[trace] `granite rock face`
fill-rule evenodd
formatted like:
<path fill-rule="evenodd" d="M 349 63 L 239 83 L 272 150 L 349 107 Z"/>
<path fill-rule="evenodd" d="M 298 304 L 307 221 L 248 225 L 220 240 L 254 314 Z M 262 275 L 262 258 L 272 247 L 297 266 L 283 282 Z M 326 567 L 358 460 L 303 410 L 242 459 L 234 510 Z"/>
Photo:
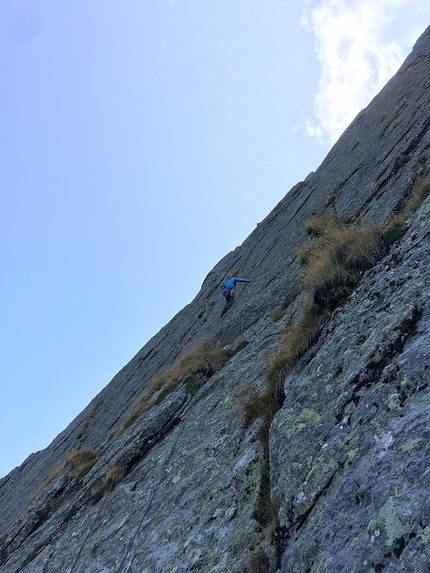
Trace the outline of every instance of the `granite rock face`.
<path fill-rule="evenodd" d="M 292 189 L 241 246 L 224 257 L 207 276 L 198 295 L 143 348 L 69 426 L 46 449 L 33 455 L 0 481 L 0 570 L 5 573 L 114 572 L 247 572 L 428 572 L 430 506 L 426 494 L 430 487 L 429 301 L 429 199 L 403 224 L 403 236 L 387 249 L 384 258 L 362 277 L 357 289 L 326 321 L 316 344 L 303 356 L 284 382 L 285 401 L 271 424 L 268 453 L 258 438 L 261 419 L 245 430 L 242 421 L 242 402 L 253 392 L 262 392 L 266 384 L 266 368 L 282 344 L 287 329 L 299 319 L 304 304 L 297 253 L 308 241 L 302 226 L 316 214 L 336 215 L 360 225 L 382 225 L 401 208 L 416 182 L 430 177 L 430 32 L 428 28 L 394 78 L 352 123 L 317 170 Z M 207 370 L 197 393 L 184 381 L 124 430 L 123 424 L 135 400 L 159 372 L 172 365 L 182 353 L 210 336 L 230 350 L 230 360 L 214 371 Z M 236 303 L 221 322 L 219 318 L 223 303 L 218 287 L 227 272 L 253 279 L 247 286 L 239 285 Z M 269 475 L 272 505 L 279 510 L 277 528 L 269 534 L 258 509 Z M 70 452 L 92 450 L 97 458 L 82 471 L 74 471 Z M 115 468 L 122 468 L 115 483 L 107 478 Z"/>
<path fill-rule="evenodd" d="M 430 484 L 430 331 L 430 235 L 429 228 L 430 204 L 428 200 L 409 222 L 410 227 L 397 247 L 365 277 L 349 302 L 336 312 L 323 332 L 318 345 L 301 362 L 285 382 L 286 402 L 271 426 L 271 448 L 272 495 L 280 507 L 279 523 L 285 533 L 281 572 L 324 571 L 426 571 L 430 562 L 430 547 L 427 542 L 430 524 L 430 502 L 428 495 Z"/>

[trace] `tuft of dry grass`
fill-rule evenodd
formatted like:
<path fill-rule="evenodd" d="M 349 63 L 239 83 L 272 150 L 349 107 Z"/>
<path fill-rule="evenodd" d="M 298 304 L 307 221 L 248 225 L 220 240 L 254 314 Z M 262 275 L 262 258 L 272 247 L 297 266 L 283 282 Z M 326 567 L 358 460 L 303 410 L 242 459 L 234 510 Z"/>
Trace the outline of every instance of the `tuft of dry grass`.
<path fill-rule="evenodd" d="M 280 405 L 270 387 L 268 386 L 262 394 L 258 394 L 257 392 L 253 392 L 245 399 L 241 402 L 242 410 L 242 422 L 244 427 L 247 428 L 251 426 L 256 420 L 260 418 L 262 419 L 262 423 L 257 433 L 257 438 L 263 443 L 264 447 L 268 447 L 269 432 L 269 428 L 274 416 L 279 409 Z"/>
<path fill-rule="evenodd" d="M 125 468 L 121 466 L 115 466 L 111 468 L 106 472 L 105 477 L 106 482 L 110 484 L 114 484 L 120 481 L 124 478 L 125 472 Z"/>
<path fill-rule="evenodd" d="M 311 303 L 305 309 L 302 317 L 298 324 L 290 330 L 284 340 L 283 348 L 278 353 L 271 361 L 267 369 L 266 374 L 274 400 L 278 403 L 283 401 L 283 383 L 286 377 L 291 371 L 297 361 L 312 344 L 316 341 L 319 329 L 323 321 L 327 315 L 325 311 L 316 312 L 314 307 Z"/>
<path fill-rule="evenodd" d="M 95 463 L 97 455 L 93 450 L 87 449 L 81 450 L 76 450 L 69 453 L 65 458 L 65 466 L 69 466 L 69 475 L 83 477 L 91 468 Z"/>
<path fill-rule="evenodd" d="M 415 180 L 409 200 L 407 203 L 407 208 L 410 213 L 415 212 L 427 197 L 430 192 L 430 176 L 428 176 L 423 178 L 419 177 Z"/>
<path fill-rule="evenodd" d="M 339 220 L 333 218 L 332 222 L 327 223 L 325 230 L 308 248 L 306 259 L 304 263 L 303 284 L 305 290 L 312 301 L 322 307 L 328 306 L 332 311 L 353 290 L 364 271 L 373 267 L 384 255 L 386 248 L 383 238 L 383 230 L 377 227 L 369 228 L 348 227 L 343 223 L 339 224 Z"/>
<path fill-rule="evenodd" d="M 276 309 L 272 314 L 272 316 L 271 317 L 274 322 L 278 322 L 284 315 L 284 311 L 281 309 Z"/>
<path fill-rule="evenodd" d="M 332 228 L 343 229 L 347 227 L 345 223 L 337 216 L 330 216 L 322 214 L 317 214 L 309 221 L 303 225 L 303 229 L 306 234 L 313 237 L 319 237 L 327 233 L 328 228 Z"/>
<path fill-rule="evenodd" d="M 152 381 L 148 387 L 139 395 L 134 404 L 130 413 L 125 419 L 123 423 L 123 429 L 125 429 L 133 423 L 147 410 L 155 404 L 159 403 L 169 394 L 176 389 L 179 384 L 191 376 L 203 378 L 211 376 L 217 370 L 231 357 L 231 351 L 224 349 L 212 338 L 206 338 L 195 345 L 185 348 L 173 365 L 160 372 Z"/>
<path fill-rule="evenodd" d="M 391 221 L 392 224 L 403 224 L 421 205 L 430 193 L 430 175 L 425 177 L 418 177 L 415 181 L 409 196 L 405 200 L 402 205 L 400 212 L 397 216 L 394 221 Z"/>
<path fill-rule="evenodd" d="M 297 254 L 297 258 L 302 265 L 306 265 L 315 255 L 316 249 L 322 245 L 321 241 L 323 236 L 341 232 L 348 228 L 346 224 L 338 217 L 319 214 L 314 216 L 308 223 L 304 224 L 303 228 L 306 234 L 311 237 L 312 240 L 299 250 Z"/>
<path fill-rule="evenodd" d="M 213 338 L 207 338 L 193 346 L 185 349 L 179 356 L 175 363 L 170 367 L 164 370 L 155 377 L 153 383 L 159 388 L 173 385 L 182 380 L 187 376 L 191 374 L 201 374 L 205 375 L 209 372 L 213 372 L 220 368 L 230 357 L 229 352 L 221 347 Z"/>
<path fill-rule="evenodd" d="M 124 479 L 126 469 L 122 466 L 114 466 L 107 471 L 102 479 L 98 483 L 98 485 L 93 488 L 91 492 L 92 496 L 92 505 L 96 505 L 103 497 L 111 492 L 117 483 Z"/>
<path fill-rule="evenodd" d="M 93 450 L 87 449 L 81 450 L 74 450 L 68 453 L 59 464 L 57 464 L 40 486 L 36 492 L 29 497 L 28 504 L 29 504 L 59 475 L 60 475 L 65 468 L 68 467 L 68 475 L 81 479 L 92 468 L 96 461 L 97 455 Z"/>

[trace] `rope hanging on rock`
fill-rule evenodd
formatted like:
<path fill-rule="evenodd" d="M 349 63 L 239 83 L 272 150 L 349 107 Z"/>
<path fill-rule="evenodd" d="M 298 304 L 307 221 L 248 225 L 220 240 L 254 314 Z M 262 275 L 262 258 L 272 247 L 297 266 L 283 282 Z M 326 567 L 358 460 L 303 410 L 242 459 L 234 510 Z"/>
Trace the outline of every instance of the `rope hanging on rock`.
<path fill-rule="evenodd" d="M 103 500 L 99 509 L 91 525 L 89 530 L 82 543 L 80 547 L 70 570 L 69 573 L 73 573 L 73 572 L 82 552 L 84 547 L 88 540 L 98 520 L 106 502 L 108 497 L 112 490 L 115 484 L 116 478 L 115 474 L 109 486 L 104 495 Z M 138 423 L 135 424 L 133 429 L 128 439 L 123 448 L 122 454 L 121 454 L 116 463 L 117 468 L 121 468 L 126 454 L 131 441 L 136 431 L 148 413 L 146 411 L 142 416 Z"/>
<path fill-rule="evenodd" d="M 130 542 L 118 568 L 114 573 L 120 573 L 127 557 L 135 541 L 151 505 L 165 477 L 168 465 L 172 458 L 179 440 L 186 426 L 188 417 L 204 384 L 207 380 L 211 367 L 209 362 L 202 385 L 190 401 L 189 408 L 183 419 L 183 424 L 175 440 L 169 455 L 165 462 L 158 482 L 152 494 L 149 499 L 135 532 Z"/>

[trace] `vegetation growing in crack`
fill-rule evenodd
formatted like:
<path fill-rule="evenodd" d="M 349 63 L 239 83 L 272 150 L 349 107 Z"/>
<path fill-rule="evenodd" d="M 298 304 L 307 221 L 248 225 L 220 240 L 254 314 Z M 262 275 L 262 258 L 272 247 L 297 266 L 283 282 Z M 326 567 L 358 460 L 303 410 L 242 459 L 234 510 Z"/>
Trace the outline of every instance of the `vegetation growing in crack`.
<path fill-rule="evenodd" d="M 303 266 L 302 283 L 305 302 L 301 317 L 296 325 L 290 327 L 281 349 L 269 364 L 267 371 L 267 386 L 262 394 L 253 393 L 243 403 L 243 423 L 246 428 L 260 417 L 261 423 L 256 436 L 262 444 L 266 462 L 263 471 L 259 496 L 256 507 L 255 517 L 267 534 L 270 529 L 269 541 L 276 533 L 276 512 L 271 503 L 270 493 L 269 442 L 269 429 L 274 416 L 283 404 L 284 398 L 283 385 L 286 377 L 301 357 L 317 340 L 323 323 L 331 311 L 338 307 L 351 293 L 357 285 L 363 273 L 375 265 L 386 254 L 387 246 L 383 237 L 384 232 L 383 228 L 363 228 L 351 226 L 337 217 L 328 217 L 324 215 L 318 215 L 305 225 L 305 231 L 311 238 L 311 242 L 297 254 Z"/>
<path fill-rule="evenodd" d="M 117 483 L 123 479 L 125 475 L 125 468 L 117 465 L 111 468 L 105 473 L 104 477 L 100 480 L 98 484 L 93 487 L 91 492 L 92 498 L 92 505 L 97 504 L 105 495 L 110 493 L 113 490 Z"/>
<path fill-rule="evenodd" d="M 261 550 L 251 557 L 250 565 L 247 573 L 267 573 L 269 565 L 268 559 L 265 552 Z"/>
<path fill-rule="evenodd" d="M 83 442 L 86 434 L 87 434 L 90 423 L 90 422 L 94 417 L 97 411 L 100 407 L 102 404 L 102 402 L 97 402 L 93 407 L 89 413 L 86 417 L 84 424 L 80 429 L 78 434 L 77 437 L 79 439 L 79 443 L 81 446 Z"/>
<path fill-rule="evenodd" d="M 257 437 L 262 444 L 266 463 L 263 471 L 260 491 L 255 516 L 263 528 L 267 527 L 269 510 L 263 514 L 260 508 L 270 505 L 269 428 L 274 416 L 284 401 L 283 384 L 286 377 L 300 358 L 317 340 L 323 323 L 332 311 L 342 304 L 357 286 L 363 273 L 371 268 L 386 254 L 388 247 L 395 243 L 403 234 L 402 226 L 411 215 L 416 211 L 430 193 L 430 176 L 416 178 L 410 193 L 401 202 L 393 215 L 380 227 L 367 228 L 350 225 L 335 216 L 317 215 L 304 226 L 304 230 L 311 238 L 311 242 L 298 253 L 298 258 L 303 266 L 302 285 L 305 302 L 301 317 L 295 326 L 288 325 L 288 330 L 282 348 L 272 360 L 267 370 L 267 389 L 261 394 L 253 393 L 242 403 L 244 427 L 249 427 L 257 418 L 262 421 L 257 433 Z M 259 559 L 256 571 L 268 571 L 263 558 Z M 271 522 L 272 538 L 277 528 Z"/>
<path fill-rule="evenodd" d="M 400 154 L 394 158 L 393 165 L 393 172 L 395 173 L 408 162 L 411 160 L 410 155 Z"/>
<path fill-rule="evenodd" d="M 276 309 L 272 314 L 272 319 L 274 322 L 278 322 L 283 316 L 284 315 L 284 311 L 281 309 Z"/>
<path fill-rule="evenodd" d="M 268 392 L 278 404 L 283 401 L 283 381 L 301 356 L 316 342 L 321 325 L 331 311 L 338 307 L 351 293 L 357 285 L 363 273 L 375 265 L 387 251 L 382 228 L 361 228 L 348 225 L 337 217 L 318 215 L 305 225 L 305 230 L 313 239 L 297 254 L 303 266 L 302 284 L 305 297 L 305 303 L 301 318 L 296 325 L 291 328 L 284 341 L 283 347 L 270 364 L 267 371 L 268 383 Z"/>
<path fill-rule="evenodd" d="M 407 220 L 421 205 L 430 193 L 430 175 L 423 177 L 417 177 L 414 182 L 410 191 L 400 202 L 392 215 L 387 221 L 384 227 L 384 232 L 383 237 L 386 244 L 390 246 L 399 240 L 403 235 L 403 225 Z"/>
<path fill-rule="evenodd" d="M 234 352 L 230 350 L 222 348 L 214 338 L 207 338 L 192 346 L 183 350 L 174 364 L 157 374 L 149 385 L 137 398 L 130 412 L 123 422 L 123 430 L 131 425 L 146 411 L 154 405 L 159 403 L 183 382 L 185 382 L 190 393 L 195 393 L 203 380 L 209 377 L 223 365 L 227 362 Z"/>
<path fill-rule="evenodd" d="M 79 480 L 83 478 L 94 465 L 96 461 L 97 455 L 93 450 L 87 449 L 83 449 L 81 450 L 74 450 L 68 453 L 58 465 L 54 467 L 54 468 L 35 493 L 30 498 L 28 502 L 29 504 L 59 475 L 66 469 L 68 470 L 68 475 L 71 477 L 75 477 Z"/>
<path fill-rule="evenodd" d="M 415 180 L 410 192 L 406 196 L 399 204 L 393 215 L 389 220 L 386 227 L 386 233 L 392 228 L 401 227 L 406 221 L 421 205 L 430 193 L 430 175 L 423 177 L 417 177 Z"/>
<path fill-rule="evenodd" d="M 30 561 L 34 559 L 43 549 L 51 543 L 51 539 L 49 538 L 45 540 L 37 545 L 36 546 L 33 550 L 30 557 Z"/>

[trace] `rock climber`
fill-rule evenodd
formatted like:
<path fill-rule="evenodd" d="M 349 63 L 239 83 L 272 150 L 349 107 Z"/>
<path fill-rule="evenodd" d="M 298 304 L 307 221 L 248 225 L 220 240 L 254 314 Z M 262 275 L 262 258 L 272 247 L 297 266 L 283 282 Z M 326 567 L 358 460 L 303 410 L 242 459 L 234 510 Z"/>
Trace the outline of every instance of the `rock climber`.
<path fill-rule="evenodd" d="M 236 291 L 236 283 L 239 282 L 249 283 L 250 280 L 242 278 L 237 278 L 230 274 L 226 274 L 226 282 L 219 288 L 223 291 L 223 295 L 226 300 L 226 302 L 221 314 L 221 319 L 232 305 L 233 305 L 235 297 Z"/>

